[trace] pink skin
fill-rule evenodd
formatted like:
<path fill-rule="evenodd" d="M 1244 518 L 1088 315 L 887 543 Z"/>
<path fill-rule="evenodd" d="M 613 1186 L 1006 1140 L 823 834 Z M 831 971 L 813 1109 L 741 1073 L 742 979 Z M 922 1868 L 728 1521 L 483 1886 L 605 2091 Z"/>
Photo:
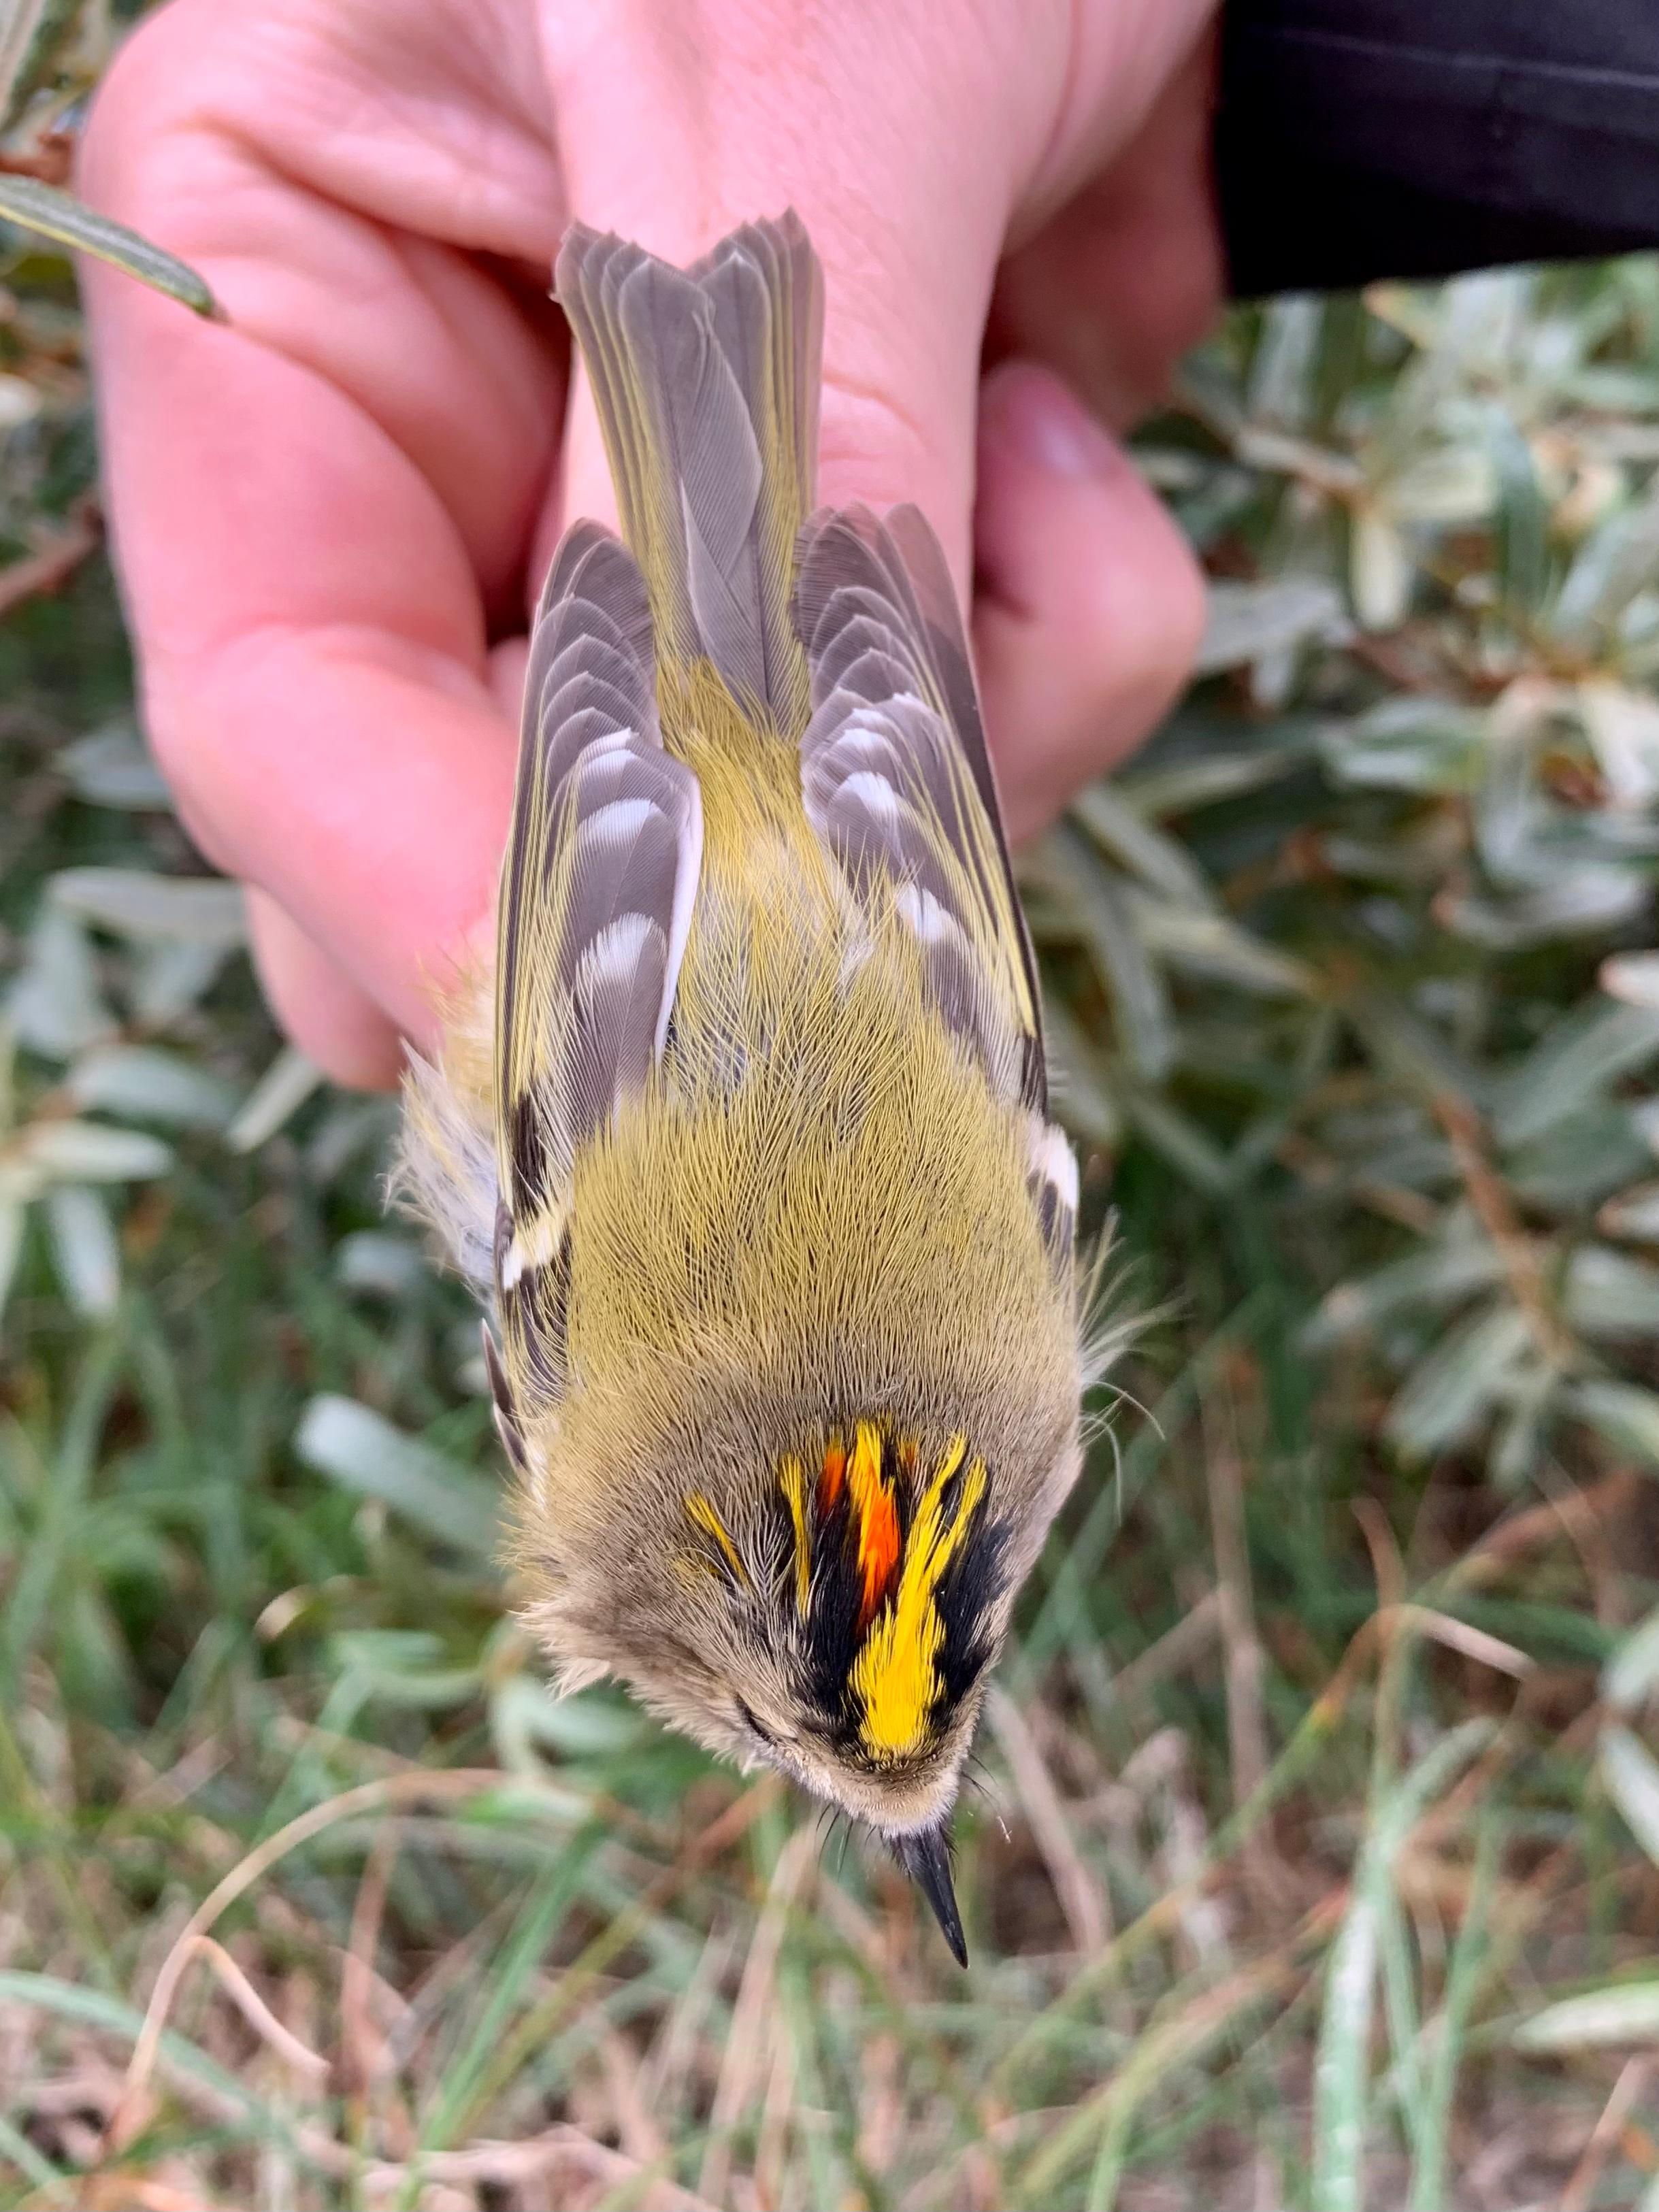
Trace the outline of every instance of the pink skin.
<path fill-rule="evenodd" d="M 246 883 L 264 987 L 289 1034 L 343 1081 L 381 1084 L 434 1028 L 433 995 L 489 915 L 508 812 L 526 607 L 564 520 L 615 510 L 586 392 L 568 408 L 568 352 L 545 273 L 572 215 L 688 260 L 742 219 L 795 205 L 825 262 L 829 305 L 820 495 L 923 506 L 967 590 L 988 715 L 1014 836 L 1030 833 L 1146 733 L 1181 684 L 1202 622 L 1200 579 L 1177 532 L 1102 423 L 1132 420 L 1214 311 L 1220 273 L 1206 161 L 1210 0 L 173 0 L 132 37 L 98 100 L 83 149 L 82 190 L 203 270 L 232 317 L 214 328 L 96 265 L 88 267 L 112 516 L 154 743 L 202 849 Z"/>

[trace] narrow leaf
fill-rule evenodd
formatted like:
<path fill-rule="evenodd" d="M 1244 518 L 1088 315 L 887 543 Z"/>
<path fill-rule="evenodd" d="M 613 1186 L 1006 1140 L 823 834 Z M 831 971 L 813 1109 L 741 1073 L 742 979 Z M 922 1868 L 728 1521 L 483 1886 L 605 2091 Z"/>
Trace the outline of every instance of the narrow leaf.
<path fill-rule="evenodd" d="M 43 1120 L 27 1126 L 14 1141 L 10 1150 L 27 1167 L 56 1180 L 108 1182 L 145 1179 L 166 1173 L 174 1156 L 167 1144 L 145 1133 L 78 1120 Z"/>
<path fill-rule="evenodd" d="M 223 1127 L 230 1117 L 234 1100 L 228 1087 L 218 1078 L 178 1056 L 155 1048 L 128 1046 L 100 1047 L 82 1056 L 70 1071 L 67 1087 L 76 1105 L 144 1120 L 153 1120 L 183 1127 Z"/>
<path fill-rule="evenodd" d="M 1630 1255 L 1604 1245 L 1590 1244 L 1575 1252 L 1569 1264 L 1563 1304 L 1569 1321 L 1583 1334 L 1595 1338 L 1616 1340 L 1659 1334 L 1659 1269 Z"/>
<path fill-rule="evenodd" d="M 39 913 L 29 935 L 24 963 L 5 1000 L 6 1018 L 21 1043 L 47 1060 L 64 1060 L 88 1045 L 112 1035 L 117 1025 L 100 988 L 96 958 L 82 922 L 73 915 L 46 902 Z"/>
<path fill-rule="evenodd" d="M 276 1134 L 323 1082 L 322 1070 L 298 1050 L 289 1047 L 278 1056 L 244 1103 L 226 1137 L 231 1151 L 244 1153 L 253 1152 Z"/>
<path fill-rule="evenodd" d="M 1567 2051 L 1659 2039 L 1659 1979 L 1611 1985 L 1559 2001 L 1539 2012 L 1516 2030 L 1513 2039 L 1517 2049 L 1538 2053 Z"/>
<path fill-rule="evenodd" d="M 1130 1066 L 1145 1079 L 1156 1083 L 1169 1073 L 1176 1055 L 1174 1022 L 1164 987 L 1135 931 L 1125 890 L 1076 831 L 1063 826 L 1049 833 L 1030 863 L 1092 956 L 1101 981 L 1111 998 L 1119 1042 Z"/>
<path fill-rule="evenodd" d="M 70 249 L 90 254 L 113 265 L 206 319 L 224 320 L 223 313 L 205 281 L 185 262 L 115 221 L 88 208 L 71 194 L 31 177 L 0 173 L 0 216 Z"/>
<path fill-rule="evenodd" d="M 1099 783 L 1085 789 L 1073 801 L 1072 812 L 1107 858 L 1167 898 L 1200 910 L 1212 910 L 1217 905 L 1216 895 L 1202 872 L 1180 842 L 1150 823 L 1138 809 L 1108 784 Z"/>
<path fill-rule="evenodd" d="M 122 811 L 163 811 L 171 807 L 169 791 L 133 726 L 125 722 L 87 735 L 62 746 L 56 757 L 58 765 L 66 774 L 78 795 L 92 803 Z"/>
<path fill-rule="evenodd" d="M 1313 642 L 1344 642 L 1352 631 L 1340 593 L 1328 580 L 1312 576 L 1287 576 L 1255 583 L 1212 582 L 1208 587 L 1206 626 L 1194 670 L 1201 677 L 1299 649 Z"/>
<path fill-rule="evenodd" d="M 88 1318 L 102 1318 L 113 1311 L 119 1299 L 120 1272 L 118 1248 L 107 1209 L 94 1191 L 75 1185 L 48 1192 L 45 1208 L 57 1271 L 69 1304 Z"/>
<path fill-rule="evenodd" d="M 1608 1704 L 1620 1711 L 1632 1711 L 1644 1705 L 1659 1686 L 1659 1609 L 1654 1610 L 1623 1639 L 1604 1668 L 1601 1684 L 1603 1696 Z"/>
<path fill-rule="evenodd" d="M 495 1486 L 401 1431 L 368 1407 L 336 1395 L 314 1397 L 306 1409 L 294 1442 L 301 1460 L 359 1495 L 379 1499 L 414 1524 L 473 1558 L 485 1559 L 494 1556 L 499 1521 L 499 1496 Z"/>
<path fill-rule="evenodd" d="M 22 1202 L 15 1200 L 0 1200 L 0 1320 L 3 1316 L 21 1255 L 27 1212 Z"/>
<path fill-rule="evenodd" d="M 1650 1858 L 1659 1864 L 1659 1766 L 1639 1741 L 1626 1729 L 1613 1724 L 1602 1729 L 1598 1754 L 1601 1771 L 1609 1795 L 1636 1839 Z"/>
<path fill-rule="evenodd" d="M 1659 1007 L 1595 1002 L 1562 1016 L 1505 1079 L 1493 1113 L 1494 1126 L 1501 1142 L 1512 1146 L 1540 1136 L 1617 1079 L 1659 1058 Z"/>
<path fill-rule="evenodd" d="M 1413 1458 L 1427 1458 L 1460 1441 L 1472 1431 L 1489 1408 L 1516 1362 L 1528 1352 L 1533 1340 L 1526 1316 L 1506 1305 L 1475 1317 L 1453 1331 L 1415 1369 L 1389 1409 L 1386 1430 L 1402 1450 Z"/>
<path fill-rule="evenodd" d="M 52 895 L 61 907 L 117 935 L 136 939 L 181 939 L 222 945 L 240 945 L 246 936 L 245 907 L 240 885 L 220 878 L 162 876 L 138 869 L 90 866 L 62 871 L 52 878 Z"/>
<path fill-rule="evenodd" d="M 1572 1384 L 1568 1400 L 1575 1412 L 1619 1451 L 1628 1454 L 1650 1468 L 1659 1470 L 1659 1395 L 1638 1385 L 1594 1378 Z"/>

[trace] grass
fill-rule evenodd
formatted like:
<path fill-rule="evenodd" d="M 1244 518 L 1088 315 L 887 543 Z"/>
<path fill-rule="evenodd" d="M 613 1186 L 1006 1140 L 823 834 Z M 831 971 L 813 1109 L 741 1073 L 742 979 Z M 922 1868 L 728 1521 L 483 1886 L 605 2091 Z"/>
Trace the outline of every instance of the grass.
<path fill-rule="evenodd" d="M 975 1965 L 959 1976 L 902 1883 L 777 1790 L 719 1770 L 606 1692 L 556 1704 L 507 1611 L 490 1546 L 497 1470 L 469 1304 L 380 1203 L 392 1108 L 328 1093 L 282 1052 L 247 980 L 234 899 L 205 884 L 143 759 L 108 574 L 84 539 L 92 459 L 62 265 L 16 247 L 1 368 L 23 392 L 0 453 L 0 552 L 52 591 L 0 589 L 0 914 L 10 1054 L 0 1155 L 0 2202 L 34 2207 L 826 2207 L 1595 2208 L 1659 2203 L 1659 1785 L 1650 1703 L 1659 1658 L 1659 1096 L 1651 889 L 1659 847 L 1659 266 L 1522 273 L 1239 314 L 1199 360 L 1144 453 L 1216 579 L 1205 673 L 1154 744 L 1029 857 L 1063 1108 L 1083 1146 L 1092 1218 L 1116 1212 L 1121 1297 L 1160 1316 L 1120 1370 L 1112 1425 L 1027 1592 L 959 1826 L 959 1881 Z"/>

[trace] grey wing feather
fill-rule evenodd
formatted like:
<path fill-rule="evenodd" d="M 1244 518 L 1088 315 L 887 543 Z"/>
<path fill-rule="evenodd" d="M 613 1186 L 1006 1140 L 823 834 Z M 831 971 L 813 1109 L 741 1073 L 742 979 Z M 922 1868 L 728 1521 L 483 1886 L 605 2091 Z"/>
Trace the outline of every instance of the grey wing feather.
<path fill-rule="evenodd" d="M 576 1151 L 605 1128 L 620 1099 L 641 1087 L 663 1046 L 689 926 L 701 854 L 701 804 L 692 770 L 663 750 L 654 692 L 651 617 L 640 570 L 624 548 L 592 524 L 581 524 L 568 535 L 555 561 L 532 639 L 517 790 L 500 908 L 496 1035 L 497 1145 L 501 1187 L 515 1229 L 505 1255 L 509 1272 L 548 1240 Z"/>
<path fill-rule="evenodd" d="M 664 472 L 678 492 L 690 635 L 739 696 L 757 701 L 766 697 L 763 647 L 751 617 L 760 591 L 754 526 L 761 492 L 763 465 L 752 422 L 736 375 L 717 338 L 709 307 L 696 281 L 653 259 L 642 258 L 619 289 L 619 325 L 635 361 L 652 362 Z"/>
<path fill-rule="evenodd" d="M 559 253 L 556 285 L 580 345 L 607 441 L 626 538 L 641 559 L 662 651 L 685 662 L 706 655 L 742 704 L 793 734 L 805 719 L 805 684 L 789 612 L 787 579 L 794 538 L 809 504 L 815 456 L 822 303 L 817 264 L 800 222 L 788 213 L 777 222 L 745 225 L 687 271 L 678 270 L 627 241 L 574 226 Z"/>
<path fill-rule="evenodd" d="M 798 556 L 795 621 L 808 658 L 813 710 L 801 744 L 803 794 L 808 815 L 859 896 L 887 896 L 921 948 L 930 992 L 948 1026 L 980 1054 L 997 1090 L 1046 1115 L 1047 1099 L 1036 970 L 1012 873 L 965 643 L 942 555 L 920 513 L 908 507 L 882 521 L 863 508 L 816 514 L 803 531 Z"/>

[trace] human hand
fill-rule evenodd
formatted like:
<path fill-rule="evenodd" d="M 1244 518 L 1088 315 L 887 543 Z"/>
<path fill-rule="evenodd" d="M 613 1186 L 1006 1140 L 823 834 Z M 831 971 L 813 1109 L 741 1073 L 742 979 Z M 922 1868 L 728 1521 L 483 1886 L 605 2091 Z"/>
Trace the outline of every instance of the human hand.
<path fill-rule="evenodd" d="M 88 198 L 195 264 L 220 295 L 231 326 L 204 325 L 107 270 L 88 268 L 111 514 L 155 750 L 202 849 L 247 884 L 256 955 L 272 1005 L 296 1042 L 344 1081 L 391 1080 L 403 1035 L 428 1042 L 441 988 L 490 909 L 509 810 L 526 612 L 564 519 L 615 511 L 595 423 L 580 392 L 565 421 L 569 349 L 545 284 L 563 227 L 575 215 L 685 262 L 741 220 L 795 205 L 825 263 L 828 308 L 819 493 L 827 501 L 919 502 L 973 599 L 973 639 L 1012 835 L 1029 833 L 1146 732 L 1181 683 L 1202 620 L 1198 573 L 1170 520 L 1073 390 L 1119 426 L 1152 398 L 1218 299 L 1221 267 L 1207 177 L 1208 0 L 714 0 L 685 9 L 655 0 L 173 0 L 132 37 L 95 103 L 79 180 Z"/>

